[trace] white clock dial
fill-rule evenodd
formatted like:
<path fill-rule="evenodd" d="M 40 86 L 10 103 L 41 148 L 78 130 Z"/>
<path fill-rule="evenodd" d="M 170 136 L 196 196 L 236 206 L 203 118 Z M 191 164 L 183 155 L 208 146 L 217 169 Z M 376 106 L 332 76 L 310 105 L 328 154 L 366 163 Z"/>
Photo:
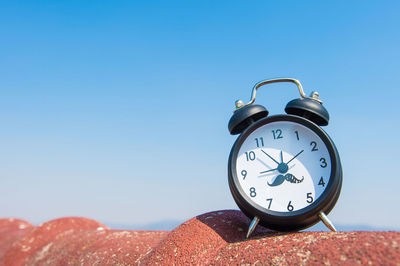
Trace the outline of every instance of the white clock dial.
<path fill-rule="evenodd" d="M 237 155 L 236 166 L 236 173 L 241 188 L 251 201 L 261 207 L 272 211 L 283 212 L 290 212 L 302 209 L 316 201 L 327 187 L 331 174 L 331 160 L 328 149 L 323 141 L 315 132 L 299 123 L 287 121 L 270 122 L 260 127 L 250 134 L 242 144 Z"/>

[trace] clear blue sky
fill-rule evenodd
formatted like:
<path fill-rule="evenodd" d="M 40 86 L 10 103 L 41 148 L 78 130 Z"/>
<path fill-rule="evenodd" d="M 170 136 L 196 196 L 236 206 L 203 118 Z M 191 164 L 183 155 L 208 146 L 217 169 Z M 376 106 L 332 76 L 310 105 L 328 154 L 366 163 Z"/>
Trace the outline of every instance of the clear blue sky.
<path fill-rule="evenodd" d="M 236 136 L 230 136 L 226 127 L 236 99 L 249 100 L 251 87 L 259 80 L 277 77 L 292 77 L 301 80 L 306 93 L 317 89 L 331 116 L 330 125 L 325 128 L 338 146 L 345 172 L 342 194 L 330 216 L 334 222 L 344 224 L 360 224 L 399 229 L 400 175 L 397 170 L 400 150 L 399 132 L 400 20 L 400 2 L 396 1 L 165 1 L 81 1 L 1 1 L 0 9 L 0 216 L 13 216 L 38 223 L 61 216 L 76 215 L 94 218 L 102 222 L 133 224 L 143 224 L 168 219 L 187 219 L 207 211 L 236 207 L 227 184 L 227 159 Z M 287 102 L 299 96 L 293 85 L 275 85 L 260 92 L 256 102 L 265 105 L 272 114 L 282 113 Z"/>

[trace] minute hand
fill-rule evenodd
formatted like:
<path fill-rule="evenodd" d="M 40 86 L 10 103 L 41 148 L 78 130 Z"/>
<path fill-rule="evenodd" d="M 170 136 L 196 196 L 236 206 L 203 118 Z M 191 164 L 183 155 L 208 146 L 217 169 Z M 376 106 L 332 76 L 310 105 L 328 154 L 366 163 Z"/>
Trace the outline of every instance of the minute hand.
<path fill-rule="evenodd" d="M 300 151 L 298 154 L 297 154 L 290 160 L 285 164 L 288 164 L 298 156 L 305 150 Z"/>

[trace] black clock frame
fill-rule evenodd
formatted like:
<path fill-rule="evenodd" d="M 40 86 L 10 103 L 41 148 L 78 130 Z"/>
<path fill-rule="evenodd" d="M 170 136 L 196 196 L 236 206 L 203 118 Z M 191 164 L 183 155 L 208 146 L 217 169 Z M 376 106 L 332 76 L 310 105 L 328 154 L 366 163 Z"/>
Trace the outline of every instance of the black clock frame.
<path fill-rule="evenodd" d="M 311 226 L 320 221 L 319 214 L 321 212 L 328 214 L 334 207 L 338 199 L 341 190 L 342 182 L 342 168 L 338 152 L 333 142 L 323 129 L 311 121 L 299 116 L 291 115 L 275 115 L 258 120 L 249 126 L 238 138 L 233 146 L 229 157 L 228 166 L 228 181 L 231 192 L 236 203 L 243 213 L 251 219 L 256 216 L 260 218 L 260 224 L 270 229 L 281 231 L 292 231 L 304 229 Z M 260 127 L 272 122 L 287 121 L 298 123 L 310 129 L 316 133 L 326 145 L 331 159 L 331 175 L 327 187 L 317 200 L 316 200 L 308 206 L 299 210 L 290 212 L 282 212 L 272 211 L 261 207 L 253 202 L 241 188 L 238 177 L 236 173 L 236 161 L 239 150 L 243 143 L 250 134 Z"/>

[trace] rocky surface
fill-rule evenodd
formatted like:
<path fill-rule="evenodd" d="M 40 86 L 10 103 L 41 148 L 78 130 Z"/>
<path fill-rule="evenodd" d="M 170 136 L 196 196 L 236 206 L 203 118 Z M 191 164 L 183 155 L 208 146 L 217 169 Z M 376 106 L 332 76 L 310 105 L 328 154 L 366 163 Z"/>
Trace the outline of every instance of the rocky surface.
<path fill-rule="evenodd" d="M 275 265 L 304 264 L 367 264 L 400 265 L 400 232 L 321 232 L 277 233 L 259 226 L 249 240 L 244 237 L 250 221 L 240 211 L 226 210 L 207 213 L 191 219 L 171 231 L 133 231 L 111 230 L 97 221 L 78 217 L 68 217 L 50 221 L 36 227 L 29 223 L 18 219 L 0 219 L 0 265 L 94 265 L 123 265 L 220 264 L 271 264 Z"/>

